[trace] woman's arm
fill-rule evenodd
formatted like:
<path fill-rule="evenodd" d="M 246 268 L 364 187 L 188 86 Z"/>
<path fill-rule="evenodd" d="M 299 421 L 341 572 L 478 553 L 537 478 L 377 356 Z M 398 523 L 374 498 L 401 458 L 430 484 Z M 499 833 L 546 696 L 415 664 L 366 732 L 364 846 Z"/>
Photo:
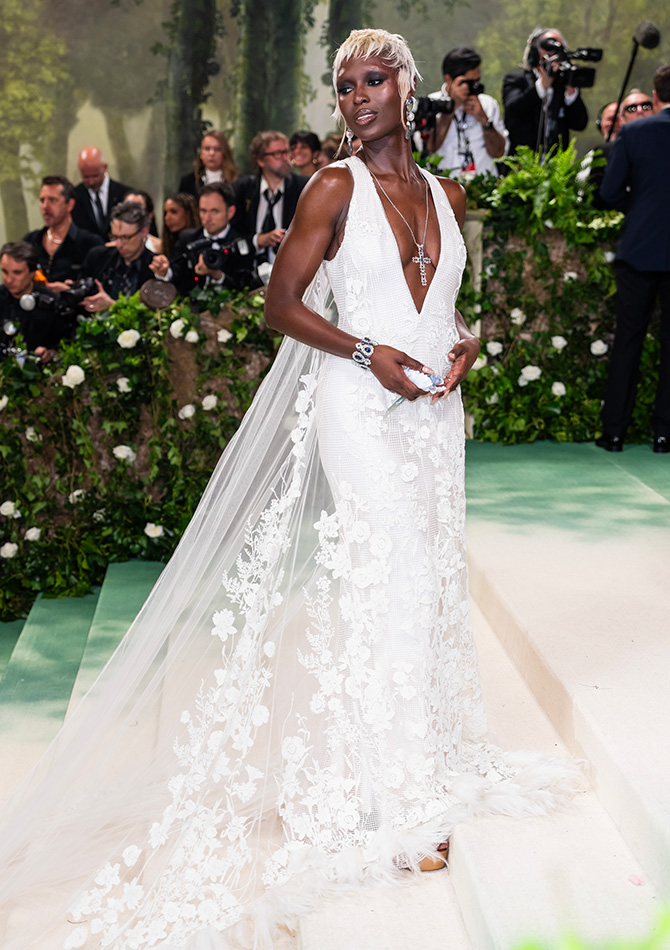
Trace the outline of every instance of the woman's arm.
<path fill-rule="evenodd" d="M 354 182 L 348 169 L 326 167 L 312 177 L 300 196 L 294 218 L 277 254 L 266 296 L 265 317 L 269 326 L 302 342 L 342 358 L 351 359 L 358 338 L 339 329 L 304 304 L 301 298 L 324 259 L 334 257 L 343 238 Z M 385 389 L 412 400 L 425 394 L 408 379 L 402 366 L 422 371 L 432 371 L 406 353 L 385 345 L 381 339 L 372 356 L 370 369 Z"/>

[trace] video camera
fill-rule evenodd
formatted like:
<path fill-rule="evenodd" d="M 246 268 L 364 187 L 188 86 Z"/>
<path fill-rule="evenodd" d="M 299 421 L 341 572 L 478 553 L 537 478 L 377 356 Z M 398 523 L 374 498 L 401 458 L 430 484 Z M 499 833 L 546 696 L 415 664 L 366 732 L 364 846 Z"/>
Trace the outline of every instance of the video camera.
<path fill-rule="evenodd" d="M 594 67 L 576 66 L 570 60 L 575 59 L 591 62 L 599 62 L 602 58 L 602 49 L 597 48 L 583 47 L 568 51 L 556 38 L 546 36 L 539 44 L 539 48 L 549 54 L 546 58 L 539 60 L 538 66 L 565 86 L 570 86 L 576 88 L 589 88 L 594 85 L 596 71 Z"/>
<path fill-rule="evenodd" d="M 201 238 L 193 241 L 186 245 L 183 254 L 187 261 L 190 269 L 194 269 L 201 255 L 207 268 L 214 271 L 220 271 L 225 275 L 224 285 L 233 289 L 241 289 L 260 286 L 262 282 L 258 276 L 255 264 L 255 250 L 244 237 L 239 237 L 229 242 L 221 242 L 214 238 Z"/>

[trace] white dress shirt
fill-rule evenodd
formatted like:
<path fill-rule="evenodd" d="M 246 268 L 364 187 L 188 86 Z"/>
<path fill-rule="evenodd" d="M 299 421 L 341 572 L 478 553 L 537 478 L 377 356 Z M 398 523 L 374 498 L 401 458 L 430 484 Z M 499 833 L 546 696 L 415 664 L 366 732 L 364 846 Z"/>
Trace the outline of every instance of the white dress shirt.
<path fill-rule="evenodd" d="M 272 191 L 264 176 L 261 176 L 260 191 L 260 196 L 256 221 L 256 232 L 253 237 L 253 244 L 256 251 L 260 250 L 257 242 L 258 234 L 263 233 L 261 230 L 268 206 L 268 202 L 264 195 L 266 190 Z M 281 227 L 283 218 L 284 182 L 282 182 L 278 189 L 280 196 L 273 208 L 273 214 L 276 227 Z M 268 254 L 268 262 L 272 263 L 276 255 L 275 248 L 267 248 Z"/>
<path fill-rule="evenodd" d="M 480 174 L 489 172 L 497 176 L 496 159 L 491 156 L 486 149 L 483 126 L 472 116 L 459 107 L 455 111 L 445 138 L 435 153 L 443 156 L 438 168 L 454 176 L 461 172 L 467 156 L 471 156 L 475 173 Z M 503 122 L 499 106 L 494 98 L 483 93 L 478 96 L 483 109 L 492 125 L 505 139 L 505 155 L 509 148 L 509 134 Z M 446 88 L 444 84 L 440 91 L 430 94 L 431 99 L 446 99 Z"/>

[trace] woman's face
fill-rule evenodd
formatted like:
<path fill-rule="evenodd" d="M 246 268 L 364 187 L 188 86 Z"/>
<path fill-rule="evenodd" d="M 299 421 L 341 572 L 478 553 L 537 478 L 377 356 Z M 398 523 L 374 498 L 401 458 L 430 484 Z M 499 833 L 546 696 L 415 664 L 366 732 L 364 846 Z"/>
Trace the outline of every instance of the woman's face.
<path fill-rule="evenodd" d="M 298 141 L 291 149 L 291 161 L 296 168 L 301 169 L 308 169 L 314 165 L 314 154 L 307 144 Z"/>
<path fill-rule="evenodd" d="M 200 156 L 206 170 L 211 171 L 217 171 L 221 170 L 222 164 L 222 149 L 220 144 L 216 138 L 212 136 L 205 136 L 201 141 Z"/>
<path fill-rule="evenodd" d="M 186 211 L 179 204 L 169 199 L 164 203 L 164 221 L 165 227 L 171 232 L 181 231 L 186 225 Z"/>
<path fill-rule="evenodd" d="M 391 67 L 379 56 L 371 56 L 364 59 L 352 59 L 345 61 L 338 73 L 337 80 L 338 105 L 347 125 L 361 141 L 373 141 L 389 133 L 402 125 L 401 114 L 401 103 L 397 79 L 397 71 Z"/>

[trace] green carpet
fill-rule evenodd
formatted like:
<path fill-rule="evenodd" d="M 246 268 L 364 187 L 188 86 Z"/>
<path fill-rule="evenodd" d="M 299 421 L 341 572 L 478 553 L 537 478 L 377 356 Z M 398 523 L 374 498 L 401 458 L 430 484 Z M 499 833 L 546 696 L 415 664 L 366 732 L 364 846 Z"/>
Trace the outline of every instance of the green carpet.
<path fill-rule="evenodd" d="M 484 520 L 525 530 L 534 526 L 555 527 L 591 537 L 613 536 L 642 528 L 670 528 L 670 455 L 655 455 L 649 446 L 629 446 L 621 453 L 608 453 L 592 444 L 562 444 L 540 442 L 528 445 L 506 446 L 468 441 L 466 451 L 466 482 L 469 519 Z"/>
<path fill-rule="evenodd" d="M 0 623 L 0 682 L 2 679 L 3 674 L 22 629 L 25 621 L 21 619 L 16 621 Z"/>
<path fill-rule="evenodd" d="M 55 733 L 62 722 L 81 660 L 99 594 L 95 593 L 81 598 L 51 599 L 37 598 L 7 665 L 0 686 L 0 732 L 5 733 L 13 731 L 20 725 L 20 734 L 35 740 L 46 741 Z"/>
<path fill-rule="evenodd" d="M 130 626 L 163 569 L 164 565 L 156 562 L 131 561 L 109 565 L 100 593 L 76 682 L 72 694 L 72 703 L 78 701 L 90 687 Z"/>

